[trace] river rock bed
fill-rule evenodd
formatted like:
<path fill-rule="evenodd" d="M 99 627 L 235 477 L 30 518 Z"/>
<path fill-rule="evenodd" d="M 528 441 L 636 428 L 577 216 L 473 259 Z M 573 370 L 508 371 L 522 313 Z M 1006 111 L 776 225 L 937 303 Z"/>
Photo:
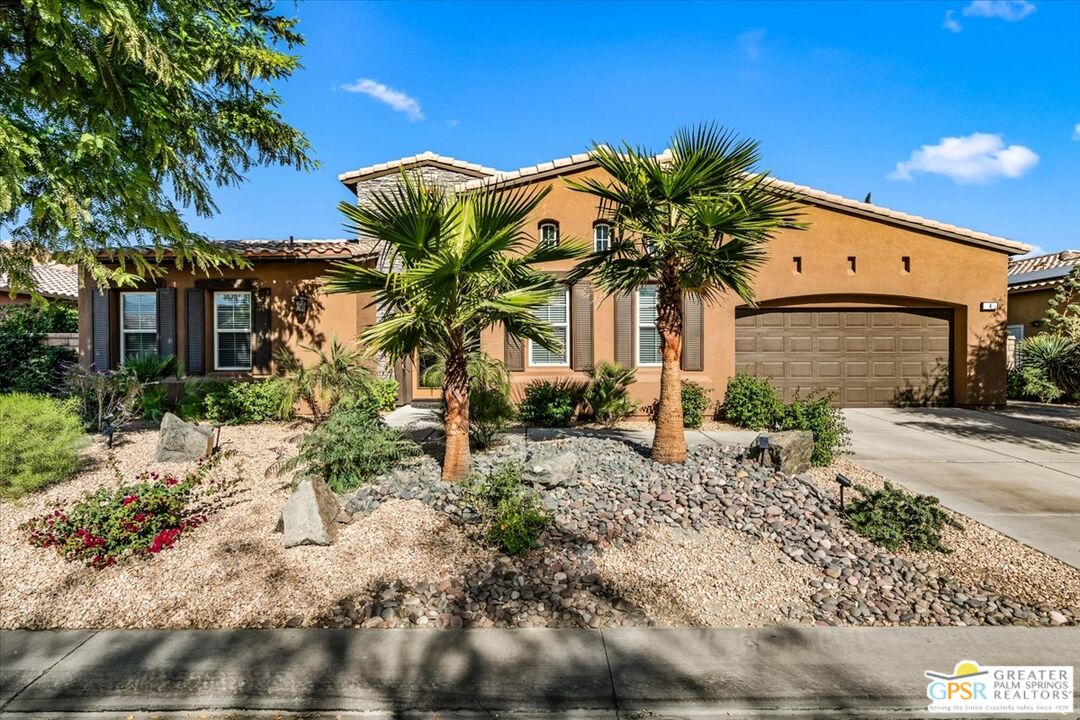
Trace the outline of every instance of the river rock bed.
<path fill-rule="evenodd" d="M 474 456 L 474 471 L 483 474 L 508 461 L 520 464 L 554 514 L 554 525 L 540 538 L 540 548 L 516 557 L 504 556 L 463 569 L 459 575 L 431 583 L 391 582 L 366 596 L 343 598 L 322 617 L 301 619 L 304 624 L 376 627 L 427 626 L 440 627 L 605 626 L 654 624 L 654 616 L 630 599 L 634 589 L 604 579 L 596 561 L 607 551 L 652 535 L 659 528 L 677 528 L 692 532 L 724 527 L 775 547 L 773 562 L 807 570 L 805 592 L 781 610 L 784 622 L 830 625 L 1076 625 L 1080 607 L 1025 602 L 944 576 L 929 560 L 909 559 L 884 551 L 846 528 L 831 496 L 804 476 L 791 477 L 751 462 L 739 448 L 691 447 L 685 466 L 653 464 L 642 449 L 617 440 L 581 437 L 530 443 L 516 435 L 496 449 Z M 359 489 L 345 504 L 354 518 L 366 516 L 390 500 L 418 500 L 446 516 L 478 542 L 483 542 L 482 519 L 466 505 L 462 486 L 442 483 L 436 461 L 424 456 Z M 545 471 L 548 466 L 564 465 L 571 457 L 577 464 L 565 479 L 552 478 Z M 719 563 L 721 558 L 701 557 L 699 563 Z"/>

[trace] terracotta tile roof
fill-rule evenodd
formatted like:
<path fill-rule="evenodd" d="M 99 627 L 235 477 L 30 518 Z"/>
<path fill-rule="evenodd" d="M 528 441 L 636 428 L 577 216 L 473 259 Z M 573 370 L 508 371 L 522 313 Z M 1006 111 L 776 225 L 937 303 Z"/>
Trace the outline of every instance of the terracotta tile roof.
<path fill-rule="evenodd" d="M 868 216 L 883 218 L 957 239 L 990 247 L 1013 254 L 1028 252 L 1030 247 L 1020 242 L 894 210 L 877 205 L 862 202 L 813 188 L 773 178 L 773 182 L 779 187 L 805 199 L 809 202 Z M 490 177 L 467 181 L 457 186 L 462 190 L 469 190 L 493 184 L 515 184 L 550 175 L 555 176 L 587 168 L 595 165 L 589 154 L 581 153 L 508 172 L 498 173 Z M 665 150 L 657 159 L 670 158 L 670 150 Z"/>
<path fill-rule="evenodd" d="M 1080 250 L 1065 250 L 1060 252 L 1016 259 L 1009 262 L 1008 283 L 1010 291 L 1030 290 L 1053 287 L 1061 283 L 1072 271 L 1074 267 L 1080 266 Z"/>
<path fill-rule="evenodd" d="M 54 298 L 75 300 L 78 296 L 78 273 L 76 267 L 55 263 L 48 263 L 33 266 L 32 272 L 39 293 L 46 298 Z M 6 276 L 0 274 L 0 292 L 6 293 L 11 290 Z"/>
<path fill-rule="evenodd" d="M 214 243 L 253 259 L 269 258 L 342 259 L 351 259 L 373 256 L 376 252 L 376 244 L 373 239 L 363 238 L 358 240 L 342 239 L 229 239 L 215 240 Z M 154 252 L 154 248 L 144 248 L 143 253 L 150 254 Z M 170 255 L 166 249 L 165 256 Z M 108 253 L 100 253 L 104 257 Z"/>
<path fill-rule="evenodd" d="M 378 176 L 402 168 L 407 168 L 425 165 L 439 165 L 460 171 L 465 174 L 470 174 L 482 177 L 494 175 L 498 173 L 496 169 L 460 160 L 447 156 L 439 155 L 429 150 L 416 155 L 380 163 L 339 174 L 338 179 L 347 184 L 351 184 L 367 176 Z"/>

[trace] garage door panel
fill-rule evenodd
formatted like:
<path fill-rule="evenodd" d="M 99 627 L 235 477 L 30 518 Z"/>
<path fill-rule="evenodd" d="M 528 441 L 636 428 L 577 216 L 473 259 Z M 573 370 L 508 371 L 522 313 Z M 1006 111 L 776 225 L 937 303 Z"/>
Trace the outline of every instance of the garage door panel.
<path fill-rule="evenodd" d="M 799 390 L 805 395 L 815 389 L 832 390 L 843 406 L 872 406 L 903 404 L 941 404 L 950 402 L 950 360 L 951 332 L 950 313 L 939 310 L 896 310 L 882 311 L 824 311 L 770 310 L 740 311 L 736 319 L 736 366 L 741 371 L 772 378 L 786 400 L 791 400 Z"/>

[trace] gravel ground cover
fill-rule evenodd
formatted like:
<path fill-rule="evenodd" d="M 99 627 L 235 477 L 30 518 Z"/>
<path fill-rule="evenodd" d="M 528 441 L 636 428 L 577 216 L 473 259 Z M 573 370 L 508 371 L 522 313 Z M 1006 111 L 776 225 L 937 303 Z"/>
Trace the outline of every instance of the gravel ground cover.
<path fill-rule="evenodd" d="M 93 451 L 96 464 L 68 483 L 0 508 L 0 627 L 234 627 L 251 626 L 430 627 L 678 625 L 839 624 L 1074 624 L 1080 616 L 1074 574 L 1061 584 L 1053 583 L 1061 569 L 1036 552 L 967 521 L 975 533 L 955 542 L 957 554 L 945 556 L 890 554 L 845 529 L 823 472 L 790 478 L 745 460 L 738 451 L 703 446 L 692 449 L 685 466 L 657 466 L 639 449 L 618 440 L 579 438 L 528 443 L 521 435 L 474 459 L 478 473 L 510 461 L 531 468 L 569 453 L 578 460 L 569 480 L 540 491 L 555 520 L 538 549 L 516 557 L 503 556 L 483 543 L 483 521 L 464 504 L 462 487 L 440 482 L 437 462 L 424 455 L 348 497 L 352 522 L 343 526 L 335 546 L 285 549 L 274 527 L 288 493 L 288 482 L 266 475 L 270 464 L 292 453 L 298 431 L 282 424 L 224 429 L 222 446 L 237 451 L 214 471 L 242 478 L 205 523 L 155 558 L 130 561 L 99 571 L 65 561 L 54 552 L 28 546 L 17 526 L 27 518 L 75 500 L 95 488 L 115 482 L 100 446 Z M 151 466 L 156 432 L 129 433 L 114 454 L 125 478 Z M 995 542 L 990 551 L 1027 570 L 993 575 L 990 560 L 976 561 L 983 537 Z"/>

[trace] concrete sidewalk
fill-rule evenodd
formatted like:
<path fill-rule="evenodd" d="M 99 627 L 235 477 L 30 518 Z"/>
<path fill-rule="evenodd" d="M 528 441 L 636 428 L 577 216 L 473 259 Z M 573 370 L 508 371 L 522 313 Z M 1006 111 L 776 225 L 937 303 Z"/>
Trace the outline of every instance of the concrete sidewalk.
<path fill-rule="evenodd" d="M 348 630 L 90 631 L 9 631 L 0 633 L 0 714 L 5 717 L 138 716 L 189 716 L 198 710 L 210 717 L 310 711 L 368 718 L 422 716 L 440 717 L 551 716 L 582 718 L 782 717 L 913 717 L 925 714 L 926 670 L 949 671 L 963 658 L 986 664 L 1080 665 L 1080 628 L 830 628 L 776 627 L 759 629 L 470 630 L 416 631 Z"/>

